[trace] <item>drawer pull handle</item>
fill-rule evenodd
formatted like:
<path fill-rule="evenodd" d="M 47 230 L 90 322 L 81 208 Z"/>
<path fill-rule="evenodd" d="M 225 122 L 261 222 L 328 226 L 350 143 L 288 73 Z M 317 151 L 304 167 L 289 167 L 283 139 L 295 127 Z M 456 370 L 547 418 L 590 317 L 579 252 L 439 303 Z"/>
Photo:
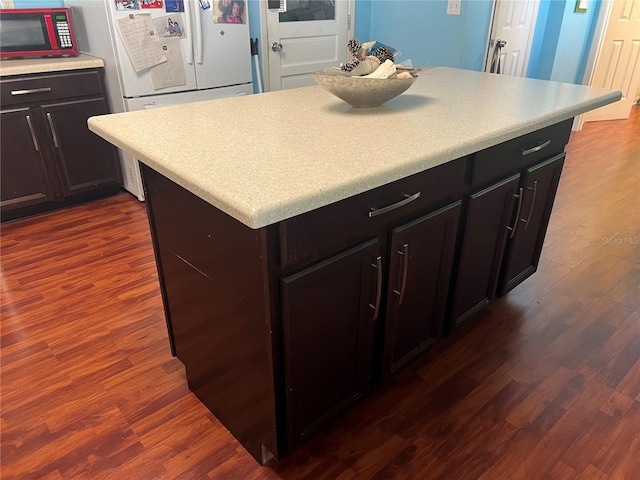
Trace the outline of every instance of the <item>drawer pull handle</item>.
<path fill-rule="evenodd" d="M 39 152 L 39 146 L 35 132 L 33 126 L 32 121 L 29 115 L 26 115 L 25 117 L 32 139 L 34 147 L 36 152 Z"/>
<path fill-rule="evenodd" d="M 404 206 L 416 200 L 420 197 L 421 193 L 422 192 L 418 192 L 412 195 L 405 195 L 406 198 L 398 202 L 388 206 L 377 209 L 372 207 L 368 214 L 369 218 L 384 214 L 396 209 Z"/>
<path fill-rule="evenodd" d="M 533 196 L 532 201 L 528 215 L 527 219 L 525 221 L 524 219 L 525 225 L 525 230 L 527 230 L 534 208 L 536 200 L 537 189 L 537 185 L 538 181 L 536 179 L 534 182 L 534 186 L 532 187 L 528 187 L 529 190 L 533 190 Z"/>
<path fill-rule="evenodd" d="M 399 297 L 399 305 L 402 304 L 406 288 L 408 269 L 409 253 L 408 244 L 404 244 L 401 251 L 396 252 L 404 258 L 402 263 L 403 269 L 402 280 L 401 285 L 399 290 L 393 290 Z"/>
<path fill-rule="evenodd" d="M 517 210 L 514 223 L 513 226 L 507 226 L 507 229 L 511 231 L 510 237 L 508 238 L 513 238 L 517 229 L 518 224 L 522 205 L 523 193 L 523 189 L 522 186 L 519 190 L 519 195 L 514 194 L 514 198 L 518 198 L 518 203 Z"/>
<path fill-rule="evenodd" d="M 47 112 L 46 116 L 50 127 L 55 148 L 59 148 L 59 144 L 58 141 L 55 127 L 54 122 L 52 116 L 50 112 Z"/>
<path fill-rule="evenodd" d="M 382 292 L 383 275 L 382 268 L 382 256 L 377 256 L 375 264 L 371 264 L 371 266 L 377 269 L 377 278 L 376 297 L 375 304 L 368 304 L 374 311 L 372 320 L 377 320 L 379 314 Z"/>
<path fill-rule="evenodd" d="M 32 89 L 18 90 L 12 90 L 11 93 L 12 96 L 25 95 L 38 93 L 42 93 L 51 92 L 52 89 L 49 87 L 45 87 L 41 88 Z"/>
<path fill-rule="evenodd" d="M 523 156 L 531 154 L 541 150 L 551 144 L 551 140 L 547 140 L 547 141 L 542 142 L 536 146 L 533 147 L 528 149 L 521 149 L 522 155 Z"/>

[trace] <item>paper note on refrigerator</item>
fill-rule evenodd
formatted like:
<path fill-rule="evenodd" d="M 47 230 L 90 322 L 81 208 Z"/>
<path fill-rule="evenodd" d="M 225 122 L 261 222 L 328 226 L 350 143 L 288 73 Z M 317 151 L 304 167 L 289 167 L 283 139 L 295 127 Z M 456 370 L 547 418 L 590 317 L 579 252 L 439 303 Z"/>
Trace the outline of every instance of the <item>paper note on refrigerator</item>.
<path fill-rule="evenodd" d="M 154 90 L 177 86 L 186 85 L 186 76 L 181 48 L 180 38 L 162 38 L 158 40 L 162 46 L 167 62 L 154 66 L 150 69 L 152 82 Z"/>
<path fill-rule="evenodd" d="M 150 14 L 131 14 L 126 17 L 118 19 L 116 25 L 128 55 L 133 65 L 136 72 L 143 70 L 167 61 L 166 57 L 156 34 Z"/>

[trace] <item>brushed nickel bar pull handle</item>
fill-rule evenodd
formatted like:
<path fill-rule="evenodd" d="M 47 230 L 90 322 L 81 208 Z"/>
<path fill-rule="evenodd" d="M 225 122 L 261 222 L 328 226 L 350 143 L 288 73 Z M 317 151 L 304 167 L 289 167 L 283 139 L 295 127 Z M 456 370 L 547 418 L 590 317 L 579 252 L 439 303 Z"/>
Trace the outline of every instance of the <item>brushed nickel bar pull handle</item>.
<path fill-rule="evenodd" d="M 531 154 L 541 150 L 546 147 L 551 143 L 551 140 L 546 140 L 548 141 L 543 142 L 536 146 L 528 149 L 521 149 L 522 155 L 523 156 Z"/>
<path fill-rule="evenodd" d="M 527 230 L 529 223 L 530 220 L 533 212 L 536 199 L 537 189 L 537 185 L 538 181 L 536 180 L 535 179 L 533 188 L 529 187 L 527 187 L 529 190 L 533 190 L 533 196 L 531 206 L 526 220 L 522 220 L 525 222 L 525 230 Z"/>
<path fill-rule="evenodd" d="M 26 115 L 25 118 L 29 128 L 33 143 L 36 152 L 40 152 L 39 146 L 35 132 L 33 126 L 32 121 L 29 115 Z"/>
<path fill-rule="evenodd" d="M 514 195 L 515 198 L 518 198 L 518 203 L 516 215 L 515 219 L 514 224 L 513 226 L 507 226 L 507 229 L 511 231 L 510 237 L 508 238 L 513 238 L 517 229 L 518 224 L 521 210 L 523 194 L 523 190 L 522 186 L 519 190 L 519 195 Z"/>
<path fill-rule="evenodd" d="M 47 112 L 46 116 L 49 123 L 55 148 L 59 148 L 59 146 L 56 132 L 54 123 L 52 117 L 51 113 Z"/>
<path fill-rule="evenodd" d="M 371 266 L 377 269 L 377 280 L 376 297 L 375 304 L 368 304 L 374 311 L 372 320 L 376 320 L 378 318 L 380 307 L 382 292 L 382 282 L 383 278 L 382 265 L 382 256 L 377 256 L 375 264 L 371 264 Z"/>
<path fill-rule="evenodd" d="M 393 290 L 399 297 L 399 305 L 402 304 L 406 288 L 407 279 L 408 271 L 408 265 L 409 257 L 408 244 L 404 244 L 401 251 L 396 251 L 399 255 L 403 256 L 403 269 L 402 280 L 400 290 Z"/>
<path fill-rule="evenodd" d="M 45 87 L 41 88 L 31 89 L 17 90 L 13 90 L 10 92 L 12 96 L 25 95 L 38 93 L 42 93 L 51 92 L 52 89 L 49 87 Z"/>
<path fill-rule="evenodd" d="M 372 207 L 368 214 L 369 218 L 384 214 L 401 207 L 406 205 L 416 200 L 420 197 L 421 193 L 422 192 L 418 192 L 412 195 L 405 195 L 406 198 L 398 202 L 391 205 L 377 209 Z"/>

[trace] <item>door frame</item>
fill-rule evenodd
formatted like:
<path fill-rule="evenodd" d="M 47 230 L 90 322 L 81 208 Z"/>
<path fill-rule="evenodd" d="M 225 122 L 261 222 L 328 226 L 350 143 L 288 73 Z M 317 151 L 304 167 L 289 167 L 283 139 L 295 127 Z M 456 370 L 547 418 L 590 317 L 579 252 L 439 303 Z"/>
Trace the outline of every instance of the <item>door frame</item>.
<path fill-rule="evenodd" d="M 267 21 L 267 1 L 260 1 L 260 55 L 262 59 L 262 78 L 264 86 L 263 91 L 267 92 L 271 91 L 270 86 L 270 60 L 268 40 L 269 36 Z M 347 9 L 347 38 L 350 39 L 354 37 L 355 11 L 355 0 L 346 0 L 348 4 Z M 348 48 L 345 44 L 344 49 Z"/>
<path fill-rule="evenodd" d="M 582 81 L 583 85 L 591 86 L 593 82 L 593 78 L 595 74 L 596 60 L 600 56 L 606 31 L 610 18 L 613 5 L 613 0 L 601 0 L 601 5 L 592 41 L 590 47 L 584 74 Z M 583 113 L 575 117 L 572 129 L 574 131 L 581 131 L 585 122 Z"/>

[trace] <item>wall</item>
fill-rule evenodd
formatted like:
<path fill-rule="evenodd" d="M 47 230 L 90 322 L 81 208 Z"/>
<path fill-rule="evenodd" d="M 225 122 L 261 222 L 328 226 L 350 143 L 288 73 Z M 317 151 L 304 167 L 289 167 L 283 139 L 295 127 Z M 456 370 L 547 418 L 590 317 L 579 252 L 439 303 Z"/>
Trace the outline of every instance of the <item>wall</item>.
<path fill-rule="evenodd" d="M 358 0 L 356 4 L 355 27 L 355 37 L 362 41 L 376 40 L 401 50 L 402 54 L 397 60 L 402 61 L 411 59 L 414 66 L 422 67 L 435 66 L 445 66 L 476 70 L 482 70 L 486 49 L 487 36 L 492 10 L 492 0 L 462 0 L 461 15 L 457 16 L 447 15 L 447 0 Z"/>
<path fill-rule="evenodd" d="M 14 4 L 15 8 L 31 8 L 54 7 L 64 7 L 64 0 L 14 0 Z"/>
<path fill-rule="evenodd" d="M 575 1 L 541 0 L 527 76 L 535 78 L 571 83 L 582 83 L 586 66 L 587 59 L 592 41 L 601 4 L 601 0 L 591 0 L 586 13 L 575 12 Z"/>

